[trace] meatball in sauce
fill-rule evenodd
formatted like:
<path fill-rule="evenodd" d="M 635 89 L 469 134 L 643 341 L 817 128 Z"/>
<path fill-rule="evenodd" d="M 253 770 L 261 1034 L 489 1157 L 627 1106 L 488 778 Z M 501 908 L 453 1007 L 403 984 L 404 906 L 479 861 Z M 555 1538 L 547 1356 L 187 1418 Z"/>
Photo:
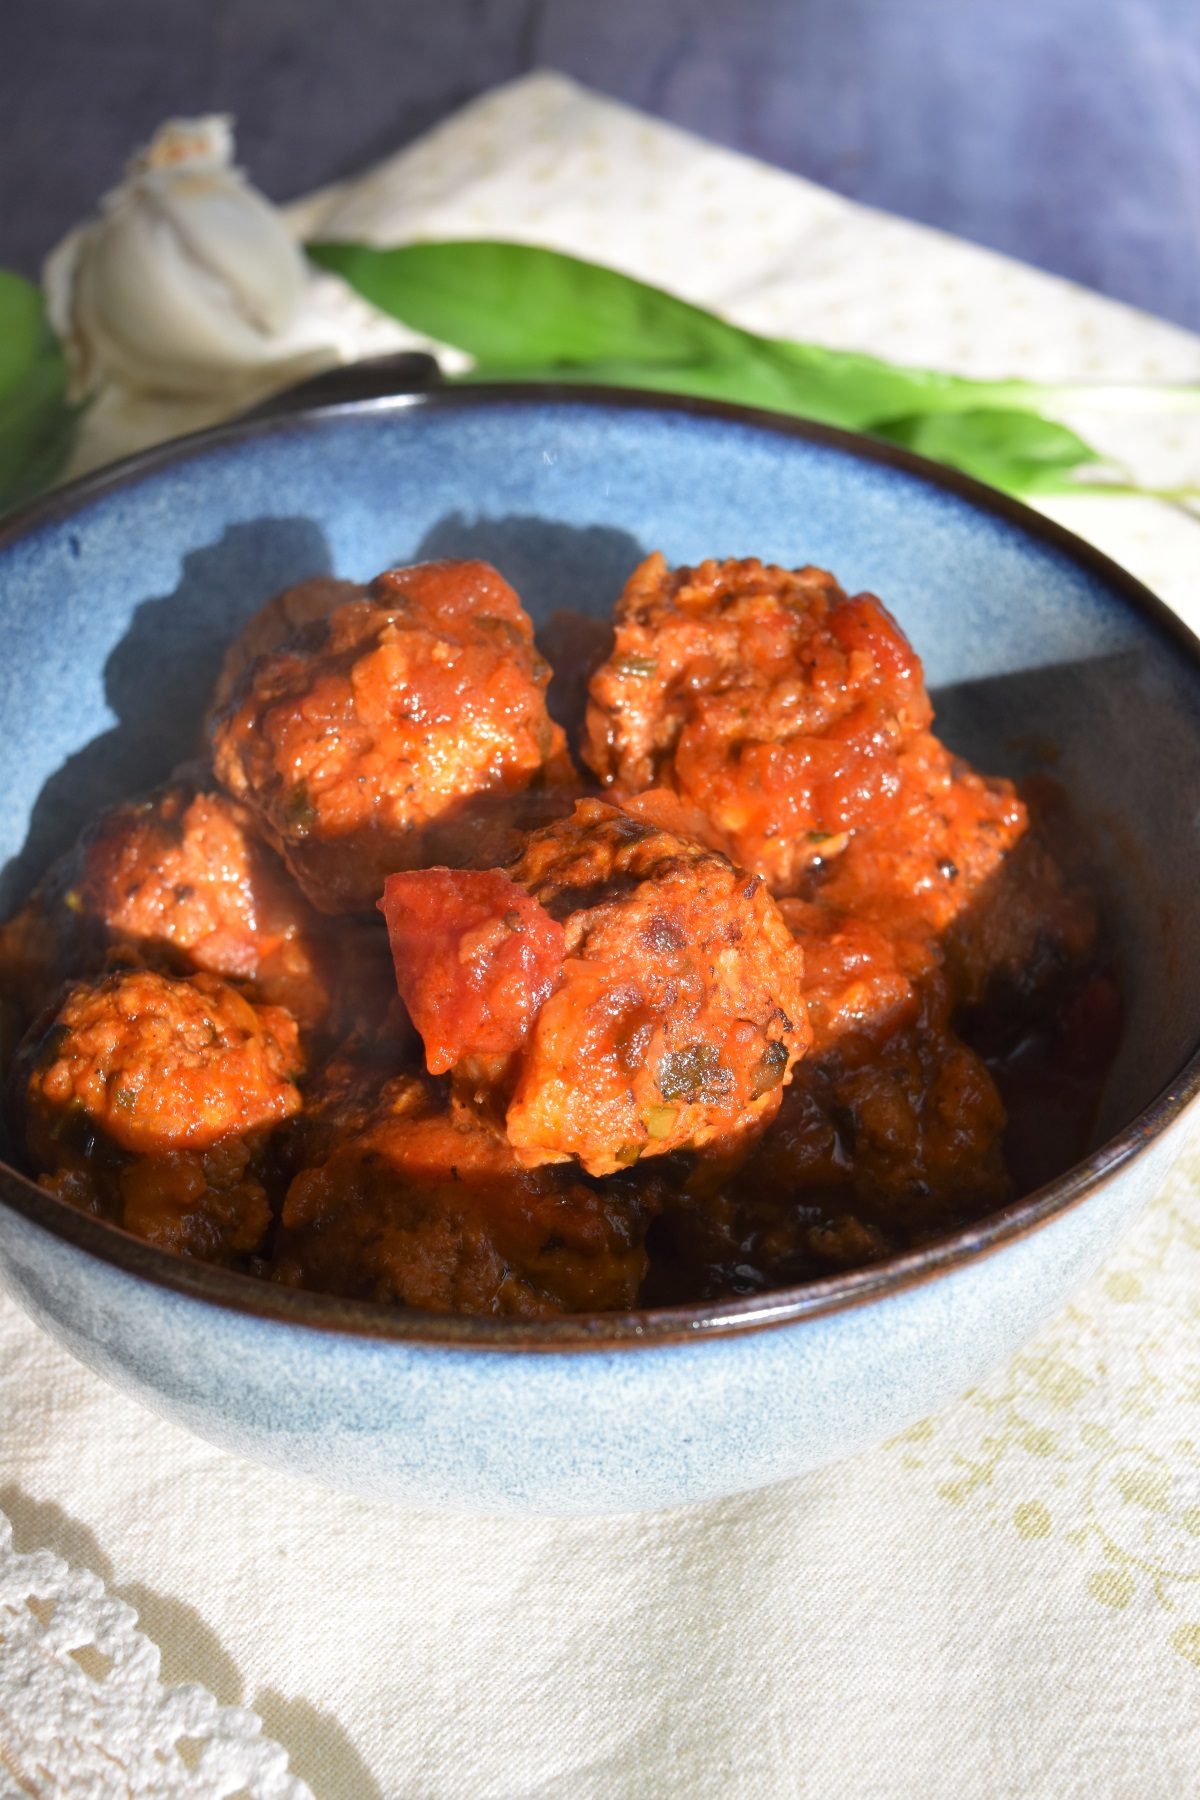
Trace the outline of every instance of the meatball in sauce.
<path fill-rule="evenodd" d="M 248 807 L 313 904 L 326 913 L 373 910 L 387 874 L 436 861 L 438 837 L 473 800 L 499 800 L 533 786 L 574 785 L 563 733 L 545 711 L 549 670 L 534 647 L 532 625 L 512 588 L 487 564 L 441 562 L 390 571 L 373 582 L 363 597 L 349 600 L 250 664 L 212 723 L 214 765 L 220 782 Z"/>
<path fill-rule="evenodd" d="M 570 818 L 534 832 L 504 877 L 434 870 L 392 876 L 384 897 L 402 994 L 427 1044 L 431 1070 L 464 1066 L 468 1085 L 502 1088 L 508 1141 L 525 1166 L 574 1158 L 592 1175 L 606 1175 L 648 1157 L 754 1134 L 778 1110 L 782 1087 L 810 1039 L 801 996 L 802 959 L 760 877 L 737 871 L 723 856 L 595 800 L 585 800 Z"/>
<path fill-rule="evenodd" d="M 434 1310 L 537 1317 L 634 1306 L 648 1264 L 643 1244 L 650 1211 L 646 1194 L 630 1183 L 588 1184 L 573 1166 L 525 1168 L 508 1142 L 471 1108 L 427 1078 L 409 1074 L 386 1083 L 375 1105 L 363 1117 L 351 1100 L 344 1131 L 324 1107 L 325 1156 L 294 1176 L 283 1203 L 273 1277 L 286 1284 Z"/>
<path fill-rule="evenodd" d="M 330 1004 L 330 961 L 342 958 L 344 947 L 332 947 L 324 926 L 275 855 L 259 838 L 248 810 L 205 780 L 202 774 L 184 774 L 142 800 L 126 802 L 103 815 L 54 868 L 22 909 L 0 929 L 0 990 L 27 1022 L 45 1007 L 65 981 L 112 964 L 139 963 L 177 973 L 208 972 L 255 984 L 258 999 L 286 1006 L 304 1028 L 322 1022 Z"/>
<path fill-rule="evenodd" d="M 21 1047 L 9 1058 L 8 1117 L 30 1172 L 52 1193 L 162 1247 L 284 1284 L 394 1306 L 535 1318 L 718 1298 L 813 1280 L 906 1250 L 994 1211 L 1078 1158 L 1120 1033 L 1120 1006 L 1080 838 L 1053 783 L 1023 787 L 972 770 L 937 738 L 919 657 L 879 599 L 846 594 L 828 572 L 731 559 L 671 570 L 657 553 L 633 572 L 608 626 L 557 612 L 542 641 L 556 664 L 555 708 L 578 735 L 583 775 L 545 703 L 550 672 L 518 596 L 496 570 L 476 561 L 393 568 L 365 586 L 317 576 L 268 602 L 231 646 L 208 713 L 212 758 L 99 818 L 0 932 L 0 996 Z"/>
<path fill-rule="evenodd" d="M 255 1007 L 229 984 L 210 974 L 175 980 L 148 970 L 126 970 L 73 989 L 57 1012 L 34 1029 L 17 1059 L 11 1097 L 29 1155 L 45 1186 L 165 1247 L 219 1262 L 258 1251 L 267 1237 L 272 1215 L 257 1165 L 273 1128 L 300 1110 L 300 1051 L 296 1022 L 282 1007 Z"/>
<path fill-rule="evenodd" d="M 870 594 L 850 599 L 830 575 L 813 567 L 791 572 L 749 559 L 671 571 L 657 554 L 634 572 L 617 606 L 614 649 L 591 679 L 584 758 L 597 777 L 621 795 L 666 786 L 692 806 L 708 841 L 785 893 L 806 869 L 845 840 L 845 833 L 895 811 L 900 789 L 899 752 L 908 738 L 928 724 L 931 714 L 917 657 L 882 605 Z"/>

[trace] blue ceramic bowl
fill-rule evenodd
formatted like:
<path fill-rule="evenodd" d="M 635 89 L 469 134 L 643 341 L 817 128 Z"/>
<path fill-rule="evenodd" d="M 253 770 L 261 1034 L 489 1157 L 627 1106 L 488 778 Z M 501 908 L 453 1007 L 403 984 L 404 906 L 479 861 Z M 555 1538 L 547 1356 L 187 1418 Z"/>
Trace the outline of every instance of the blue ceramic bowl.
<path fill-rule="evenodd" d="M 935 1409 L 987 1373 L 1061 1304 L 1160 1185 L 1173 1153 L 1173 1126 L 1200 1083 L 1200 647 L 1149 593 L 1098 554 L 1015 503 L 903 453 L 823 429 L 724 408 L 580 390 L 466 389 L 323 408 L 216 430 L 67 489 L 0 535 L 0 905 L 7 912 L 88 816 L 188 755 L 225 642 L 270 593 L 318 570 L 362 580 L 389 565 L 444 554 L 487 557 L 512 580 L 536 618 L 558 604 L 607 611 L 629 569 L 652 547 L 679 563 L 719 554 L 830 566 L 848 588 L 878 591 L 922 653 L 949 741 L 990 770 L 1021 776 L 1049 737 L 1064 781 L 1107 848 L 1129 1020 L 1093 1153 L 1069 1174 L 981 1225 L 881 1265 L 797 1289 L 687 1309 L 526 1322 L 413 1314 L 281 1289 L 166 1255 L 57 1201 L 11 1170 L 0 1171 L 0 1278 L 6 1291 L 86 1364 L 154 1410 L 235 1451 L 338 1487 L 425 1506 L 570 1512 L 666 1506 L 768 1483 L 849 1453 Z"/>

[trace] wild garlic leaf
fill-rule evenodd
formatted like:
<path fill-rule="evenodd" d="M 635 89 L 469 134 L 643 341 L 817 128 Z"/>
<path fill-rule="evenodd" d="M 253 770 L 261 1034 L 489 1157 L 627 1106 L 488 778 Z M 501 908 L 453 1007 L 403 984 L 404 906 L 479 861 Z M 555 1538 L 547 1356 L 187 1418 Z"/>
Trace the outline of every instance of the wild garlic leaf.
<path fill-rule="evenodd" d="M 1080 484 L 1071 478 L 1074 471 L 1101 458 L 1068 427 L 1033 414 L 997 409 L 979 409 L 967 412 L 918 414 L 875 424 L 875 434 L 1014 494 L 1047 494 L 1079 489 Z"/>
<path fill-rule="evenodd" d="M 611 269 L 543 248 L 503 242 L 417 243 L 384 251 L 353 244 L 314 244 L 308 252 L 320 266 L 338 273 L 374 304 L 435 339 L 461 349 L 477 360 L 476 378 L 544 378 L 588 368 L 588 380 L 660 386 L 671 376 L 686 391 L 778 407 L 849 429 L 868 429 L 875 420 L 930 409 L 978 407 L 981 390 L 1009 395 L 1016 383 L 984 384 L 894 365 L 866 355 L 759 337 L 682 300 Z"/>
<path fill-rule="evenodd" d="M 872 431 L 884 420 L 917 415 L 951 413 L 1001 407 L 1010 409 L 1029 393 L 1028 383 L 982 381 L 891 363 L 867 354 L 778 339 L 763 340 L 764 352 L 785 377 L 797 409 L 802 401 L 806 416 L 848 429 Z"/>
<path fill-rule="evenodd" d="M 564 365 L 504 365 L 481 362 L 458 380 L 475 382 L 503 380 L 562 381 L 641 388 L 775 410 L 807 418 L 816 418 L 804 394 L 797 394 L 792 383 L 769 359 L 748 354 L 736 359 L 689 363 L 609 359 L 602 361 Z M 823 413 L 818 422 L 841 425 L 843 421 Z"/>
<path fill-rule="evenodd" d="M 54 478 L 68 454 L 79 410 L 66 399 L 67 373 L 62 351 L 47 322 L 40 293 L 36 287 L 10 271 L 0 270 L 0 513 L 32 497 Z"/>
<path fill-rule="evenodd" d="M 384 251 L 353 244 L 315 244 L 308 252 L 320 266 L 338 273 L 373 303 L 414 328 L 475 358 L 468 380 L 563 380 L 636 387 L 758 406 L 846 429 L 875 433 L 1014 493 L 1044 493 L 1072 486 L 1071 473 L 1098 458 L 1077 434 L 1039 414 L 1043 390 L 1022 381 L 985 382 L 893 364 L 868 355 L 759 336 L 619 272 L 549 250 L 511 242 L 418 243 Z"/>
<path fill-rule="evenodd" d="M 37 356 L 43 324 L 44 310 L 40 294 L 33 285 L 16 274 L 0 269 L 0 400 L 16 385 Z"/>
<path fill-rule="evenodd" d="M 1072 471 L 1100 460 L 1094 451 L 1069 428 L 1036 415 L 1010 410 L 978 407 L 970 411 L 918 413 L 895 419 L 872 419 L 852 428 L 865 430 L 1018 496 L 1078 490 Z M 632 387 L 751 405 L 805 418 L 818 417 L 806 394 L 794 392 L 768 364 L 749 362 L 743 364 L 675 365 L 607 362 L 560 367 L 503 368 L 482 364 L 460 379 L 467 382 L 512 379 L 548 382 L 566 377 L 586 383 Z M 819 422 L 845 426 L 824 408 Z"/>
<path fill-rule="evenodd" d="M 317 265 L 337 273 L 374 304 L 420 332 L 462 350 L 495 370 L 617 361 L 683 364 L 743 356 L 746 335 L 713 315 L 618 272 L 545 249 L 506 242 L 416 243 L 382 251 L 355 244 L 319 243 L 307 247 Z"/>

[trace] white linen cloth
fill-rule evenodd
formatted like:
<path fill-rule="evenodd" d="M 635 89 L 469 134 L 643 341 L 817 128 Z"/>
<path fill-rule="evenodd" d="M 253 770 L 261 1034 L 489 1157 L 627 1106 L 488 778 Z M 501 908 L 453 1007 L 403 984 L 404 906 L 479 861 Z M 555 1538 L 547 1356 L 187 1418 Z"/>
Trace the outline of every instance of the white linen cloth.
<path fill-rule="evenodd" d="M 893 1442 L 817 1474 L 745 1497 L 652 1516 L 561 1520 L 441 1517 L 331 1495 L 205 1446 L 115 1394 L 0 1301 L 0 1500 L 21 1551 L 49 1549 L 102 1577 L 161 1649 L 164 1681 L 202 1683 L 223 1706 L 251 1706 L 320 1800 L 602 1800 L 685 1795 L 691 1800 L 970 1800 L 976 1796 L 1175 1800 L 1200 1788 L 1200 1139 L 1140 1225 L 1072 1305 L 991 1381 Z M 980 249 L 856 206 L 798 179 L 702 143 L 547 74 L 490 94 L 379 169 L 292 210 L 301 234 L 395 242 L 418 236 L 514 236 L 608 262 L 767 331 L 970 373 L 1064 380 L 1200 380 L 1200 339 Z M 1195 625 L 1200 622 L 1200 524 L 1182 510 L 1151 501 L 1076 497 L 1044 509 L 1125 562 Z M 1102 420 L 1077 421 L 1158 485 L 1200 480 L 1200 427 L 1174 419 Z M 364 352 L 409 339 L 325 280 L 313 299 Z M 5 1777 L 3 1648 L 0 1641 L 0 1795 L 57 1791 Z"/>

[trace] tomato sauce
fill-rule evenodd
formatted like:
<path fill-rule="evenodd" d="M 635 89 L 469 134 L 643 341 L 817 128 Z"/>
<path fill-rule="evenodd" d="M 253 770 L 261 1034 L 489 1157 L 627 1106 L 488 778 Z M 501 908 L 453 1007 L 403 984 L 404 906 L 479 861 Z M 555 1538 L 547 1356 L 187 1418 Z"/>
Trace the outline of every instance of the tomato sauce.
<path fill-rule="evenodd" d="M 320 579 L 275 599 L 231 647 L 210 711 L 211 756 L 98 820 L 0 932 L 9 1118 L 31 1174 L 54 1193 L 166 1248 L 282 1283 L 397 1305 L 526 1316 L 695 1301 L 801 1283 L 895 1254 L 981 1218 L 1059 1174 L 1083 1154 L 1121 1033 L 1121 1005 L 1095 897 L 1099 880 L 1065 794 L 1045 780 L 1022 788 L 970 768 L 938 739 L 919 659 L 885 606 L 817 569 L 782 570 L 749 558 L 674 570 L 654 554 L 631 577 L 609 624 L 559 613 L 538 640 L 515 592 L 486 564 L 438 563 L 387 572 L 366 588 Z"/>

